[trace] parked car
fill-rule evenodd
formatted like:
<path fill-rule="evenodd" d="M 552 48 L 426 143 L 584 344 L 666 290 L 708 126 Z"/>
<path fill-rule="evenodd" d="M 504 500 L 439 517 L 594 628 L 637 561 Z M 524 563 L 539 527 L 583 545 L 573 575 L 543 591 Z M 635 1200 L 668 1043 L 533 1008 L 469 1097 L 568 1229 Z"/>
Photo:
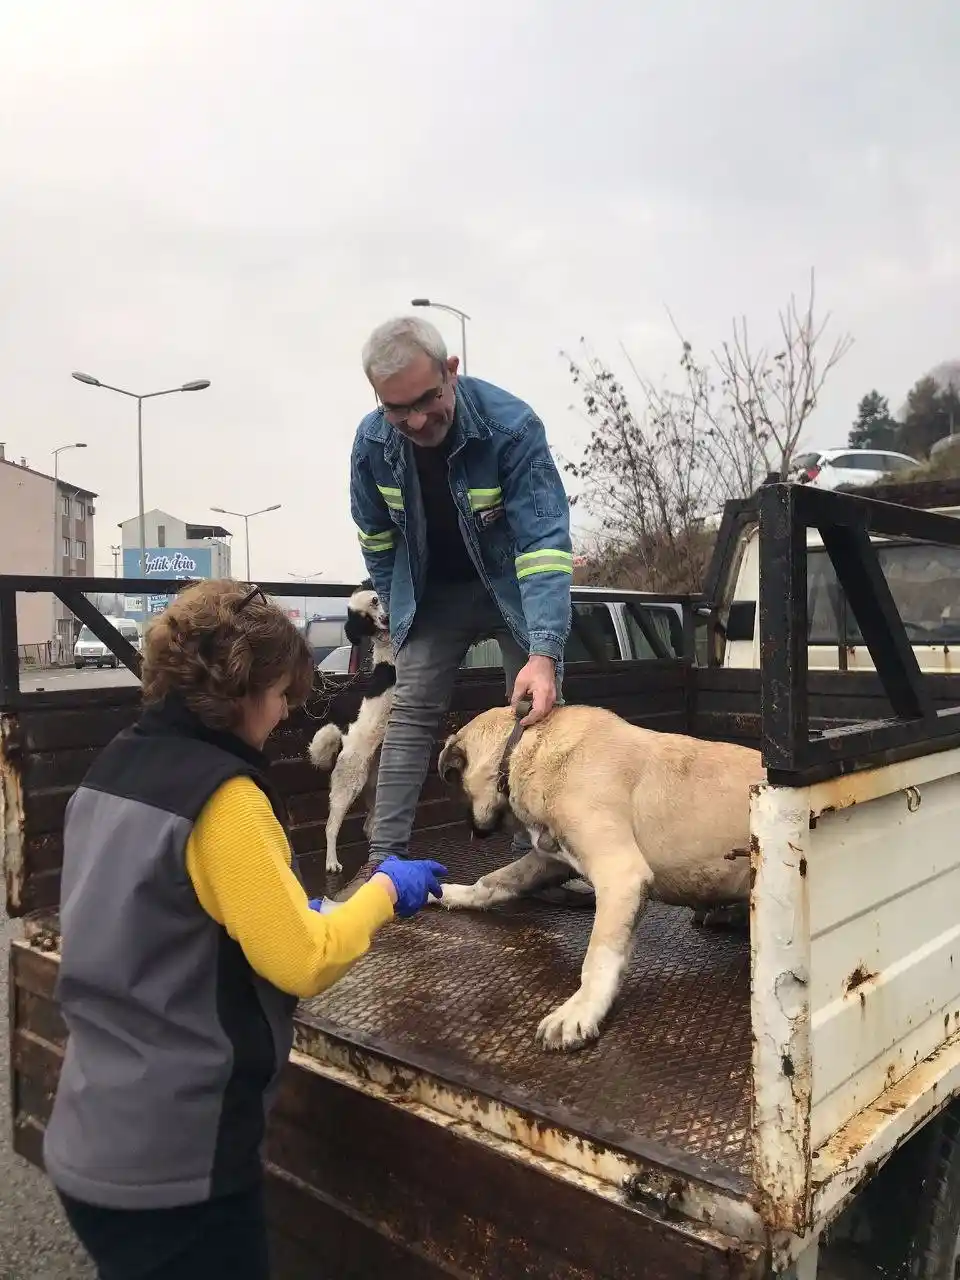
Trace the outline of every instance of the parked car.
<path fill-rule="evenodd" d="M 102 641 L 98 639 L 85 624 L 81 629 L 74 647 L 74 666 L 78 669 L 88 666 L 96 666 L 99 670 L 106 666 L 116 669 L 119 665 L 119 660 Z M 139 651 L 141 647 L 141 639 L 139 630 L 135 621 L 126 618 L 108 617 L 106 621 L 111 623 L 121 635 L 126 639 Z"/>
<path fill-rule="evenodd" d="M 313 616 L 306 621 L 305 638 L 312 651 L 314 662 L 320 669 L 338 671 L 338 667 L 329 668 L 324 664 L 326 659 L 345 643 L 344 631 L 345 615 L 341 614 L 332 615 L 327 614 Z"/>
<path fill-rule="evenodd" d="M 895 451 L 843 448 L 839 449 L 811 451 L 797 456 L 794 460 L 794 469 L 788 478 L 799 483 L 808 483 L 821 488 L 836 489 L 843 485 L 863 486 L 878 482 L 888 475 L 900 476 L 905 472 L 918 468 L 921 464 L 907 455 Z"/>
<path fill-rule="evenodd" d="M 571 632 L 565 649 L 564 662 L 644 660 L 680 657 L 684 652 L 683 613 L 680 601 L 663 601 L 651 593 L 576 586 L 573 590 L 573 615 Z M 502 666 L 502 655 L 498 640 L 489 637 L 472 645 L 462 665 L 468 668 Z"/>
<path fill-rule="evenodd" d="M 350 668 L 352 646 L 348 644 L 338 646 L 327 653 L 316 665 L 318 670 L 330 674 L 349 674 Z M 316 657 L 316 650 L 313 651 Z"/>

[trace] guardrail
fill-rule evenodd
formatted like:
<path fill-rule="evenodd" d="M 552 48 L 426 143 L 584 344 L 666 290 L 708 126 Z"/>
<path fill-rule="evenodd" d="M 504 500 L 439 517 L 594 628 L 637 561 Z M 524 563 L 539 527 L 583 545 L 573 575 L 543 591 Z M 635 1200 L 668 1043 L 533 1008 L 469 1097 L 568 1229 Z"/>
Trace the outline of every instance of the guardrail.
<path fill-rule="evenodd" d="M 192 583 L 193 579 L 151 577 L 146 585 L 142 578 L 86 578 L 32 575 L 0 575 L 0 705 L 11 705 L 20 695 L 21 650 L 44 646 L 20 646 L 18 642 L 16 599 L 18 594 L 50 593 L 59 600 L 136 676 L 140 676 L 141 656 L 134 647 L 86 597 L 97 594 L 142 596 L 146 594 L 165 596 L 173 595 Z M 295 596 L 299 599 L 320 597 L 349 598 L 357 584 L 333 583 L 305 583 L 275 582 L 257 583 L 266 594 L 281 597 Z"/>

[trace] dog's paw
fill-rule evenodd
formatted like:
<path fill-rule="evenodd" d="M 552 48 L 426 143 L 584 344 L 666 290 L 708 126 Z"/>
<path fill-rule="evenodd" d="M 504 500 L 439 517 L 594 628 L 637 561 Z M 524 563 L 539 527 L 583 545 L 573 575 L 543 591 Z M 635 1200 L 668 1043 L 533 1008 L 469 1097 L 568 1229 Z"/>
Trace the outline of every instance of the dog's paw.
<path fill-rule="evenodd" d="M 328 854 L 325 863 L 325 868 L 327 872 L 334 873 L 339 873 L 342 869 L 342 865 L 335 854 Z"/>
<path fill-rule="evenodd" d="M 600 1032 L 599 1019 L 589 1005 L 577 993 L 542 1019 L 537 1029 L 536 1038 L 543 1047 L 551 1050 L 570 1051 L 581 1048 L 598 1038 Z"/>
<path fill-rule="evenodd" d="M 444 883 L 442 900 L 431 896 L 429 902 L 451 910 L 475 908 L 481 905 L 477 900 L 476 886 Z"/>

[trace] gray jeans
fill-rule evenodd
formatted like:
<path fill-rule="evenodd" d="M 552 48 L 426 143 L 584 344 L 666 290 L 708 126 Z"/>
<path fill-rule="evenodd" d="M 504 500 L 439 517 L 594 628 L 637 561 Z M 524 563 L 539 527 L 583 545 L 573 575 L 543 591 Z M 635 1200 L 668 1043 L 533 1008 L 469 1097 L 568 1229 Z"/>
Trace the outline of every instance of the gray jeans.
<path fill-rule="evenodd" d="M 370 841 L 370 859 L 378 861 L 389 855 L 406 856 L 414 818 L 441 717 L 448 709 L 456 676 L 469 647 L 479 639 L 492 635 L 499 641 L 503 656 L 507 698 L 512 693 L 515 679 L 529 657 L 509 632 L 496 604 L 480 580 L 472 583 L 431 585 L 418 607 L 412 628 L 397 657 L 395 697 L 381 751 L 375 806 Z M 513 847 L 520 855 L 531 847 L 526 833 L 514 837 Z"/>

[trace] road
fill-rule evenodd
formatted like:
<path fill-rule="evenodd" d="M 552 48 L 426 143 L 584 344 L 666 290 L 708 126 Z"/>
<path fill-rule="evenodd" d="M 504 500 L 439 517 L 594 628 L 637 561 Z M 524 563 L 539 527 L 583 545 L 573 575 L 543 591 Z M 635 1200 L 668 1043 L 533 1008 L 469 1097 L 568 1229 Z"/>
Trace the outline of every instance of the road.
<path fill-rule="evenodd" d="M 20 673 L 20 687 L 23 692 L 42 690 L 48 691 L 122 685 L 133 686 L 139 683 L 136 677 L 125 668 L 121 667 L 115 670 L 107 668 L 99 670 L 93 667 L 78 670 L 72 667 Z"/>

